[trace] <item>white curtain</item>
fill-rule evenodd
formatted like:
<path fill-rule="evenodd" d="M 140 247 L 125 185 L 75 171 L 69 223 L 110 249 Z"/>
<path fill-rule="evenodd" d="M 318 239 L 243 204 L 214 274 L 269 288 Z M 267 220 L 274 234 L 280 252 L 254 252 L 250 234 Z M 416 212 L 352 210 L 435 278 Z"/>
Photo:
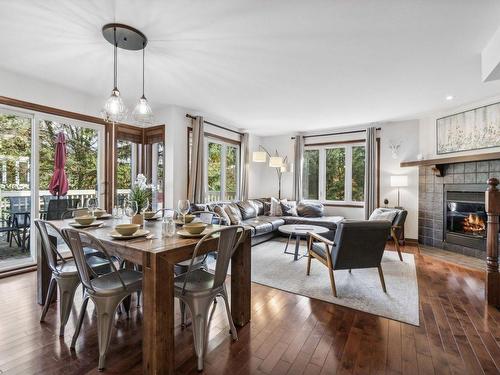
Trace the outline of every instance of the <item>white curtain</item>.
<path fill-rule="evenodd" d="M 240 200 L 248 200 L 249 184 L 249 165 L 250 161 L 249 138 L 249 133 L 243 133 L 241 140 L 241 168 L 240 191 Z"/>
<path fill-rule="evenodd" d="M 204 121 L 202 116 L 196 116 L 196 118 L 192 120 L 192 137 L 191 160 L 188 191 L 188 198 L 191 203 L 203 203 L 205 198 L 204 195 L 204 171 L 205 167 L 204 162 L 205 155 L 204 148 Z"/>
<path fill-rule="evenodd" d="M 365 208 L 365 218 L 367 220 L 376 207 L 376 186 L 377 182 L 376 169 L 376 159 L 377 155 L 376 150 L 377 146 L 376 143 L 376 128 L 374 127 L 366 128 L 365 160 L 365 185 L 364 194 L 365 200 L 364 204 Z"/>
<path fill-rule="evenodd" d="M 293 191 L 294 199 L 298 202 L 302 200 L 303 192 L 302 180 L 303 178 L 303 165 L 304 143 L 304 139 L 303 135 L 296 135 L 295 139 L 294 154 L 294 180 Z"/>

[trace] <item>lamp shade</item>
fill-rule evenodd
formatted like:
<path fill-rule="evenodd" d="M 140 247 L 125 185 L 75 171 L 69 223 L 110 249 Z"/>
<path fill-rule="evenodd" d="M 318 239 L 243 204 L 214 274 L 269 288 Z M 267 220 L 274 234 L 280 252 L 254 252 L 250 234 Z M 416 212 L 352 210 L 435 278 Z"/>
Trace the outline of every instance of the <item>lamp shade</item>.
<path fill-rule="evenodd" d="M 390 181 L 391 187 L 404 187 L 408 186 L 408 176 L 406 175 L 394 175 L 390 177 Z"/>
<path fill-rule="evenodd" d="M 262 151 L 254 151 L 253 154 L 252 158 L 253 162 L 266 162 L 267 157 L 266 152 Z"/>
<path fill-rule="evenodd" d="M 269 162 L 269 167 L 281 168 L 283 165 L 283 158 L 279 156 L 273 156 L 275 157 L 270 157 Z"/>

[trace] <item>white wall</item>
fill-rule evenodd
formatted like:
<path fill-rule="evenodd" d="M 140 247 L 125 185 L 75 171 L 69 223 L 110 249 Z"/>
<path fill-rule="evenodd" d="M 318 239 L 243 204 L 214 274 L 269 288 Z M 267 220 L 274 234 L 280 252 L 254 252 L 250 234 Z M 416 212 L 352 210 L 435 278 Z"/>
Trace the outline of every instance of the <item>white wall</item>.
<path fill-rule="evenodd" d="M 425 159 L 428 159 L 451 156 L 449 155 L 436 155 L 436 120 L 439 118 L 455 114 L 464 111 L 469 110 L 486 105 L 500 102 L 500 95 L 474 102 L 467 105 L 459 106 L 441 111 L 430 113 L 420 118 L 420 151 Z M 466 155 L 473 155 L 478 153 L 478 150 L 471 150 L 473 151 L 468 151 L 453 153 L 453 156 Z M 494 152 L 500 152 L 500 147 L 495 148 L 480 150 L 481 153 Z M 406 160 L 416 160 L 416 155 L 413 155 Z"/>

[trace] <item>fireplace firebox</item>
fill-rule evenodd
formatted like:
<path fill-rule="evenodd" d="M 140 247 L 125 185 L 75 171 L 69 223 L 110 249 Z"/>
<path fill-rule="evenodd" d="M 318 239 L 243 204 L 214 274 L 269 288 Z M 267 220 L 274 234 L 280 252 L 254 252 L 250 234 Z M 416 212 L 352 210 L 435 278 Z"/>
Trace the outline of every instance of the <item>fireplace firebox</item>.
<path fill-rule="evenodd" d="M 485 250 L 487 227 L 487 215 L 485 209 L 485 187 L 481 184 L 463 184 L 459 185 L 445 185 L 444 190 L 444 218 L 445 224 L 444 239 L 446 242 L 481 250 Z"/>

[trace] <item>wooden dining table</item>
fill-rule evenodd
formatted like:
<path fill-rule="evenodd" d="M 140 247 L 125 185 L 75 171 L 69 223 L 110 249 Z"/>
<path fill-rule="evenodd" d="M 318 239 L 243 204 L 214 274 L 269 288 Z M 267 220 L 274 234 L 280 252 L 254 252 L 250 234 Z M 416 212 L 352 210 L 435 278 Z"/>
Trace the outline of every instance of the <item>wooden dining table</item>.
<path fill-rule="evenodd" d="M 200 238 L 183 238 L 177 234 L 170 238 L 161 238 L 161 221 L 145 222 L 144 229 L 151 231 L 149 236 L 130 240 L 115 240 L 110 237 L 110 233 L 116 224 L 130 222 L 125 219 L 109 219 L 103 221 L 103 226 L 83 229 L 101 241 L 109 254 L 142 266 L 143 276 L 143 346 L 142 350 L 144 374 L 173 374 L 175 369 L 174 334 L 174 265 L 179 262 L 191 259 L 194 249 Z M 231 312 L 235 325 L 244 327 L 251 319 L 251 245 L 249 232 L 245 239 L 234 253 L 231 260 Z M 50 270 L 45 266 L 44 251 L 38 251 L 38 303 L 44 303 L 47 293 L 47 287 L 51 278 Z M 216 248 L 217 238 L 211 238 L 200 247 L 198 255 L 212 251 Z M 68 227 L 72 219 L 52 222 L 58 228 Z"/>

